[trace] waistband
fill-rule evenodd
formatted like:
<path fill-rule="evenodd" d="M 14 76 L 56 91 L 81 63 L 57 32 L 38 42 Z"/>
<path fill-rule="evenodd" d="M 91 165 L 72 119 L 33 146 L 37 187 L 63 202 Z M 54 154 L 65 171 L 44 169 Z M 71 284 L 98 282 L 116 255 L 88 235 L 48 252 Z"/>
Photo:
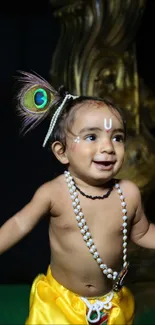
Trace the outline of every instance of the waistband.
<path fill-rule="evenodd" d="M 101 311 L 106 310 L 104 311 L 109 311 L 112 307 L 112 300 L 114 296 L 114 291 L 112 290 L 108 293 L 102 296 L 88 297 L 82 297 L 66 288 L 62 285 L 53 277 L 51 268 L 49 265 L 47 272 L 47 279 L 53 289 L 58 290 L 56 291 L 60 293 L 59 294 L 64 296 L 66 294 L 73 298 L 75 296 L 79 299 L 83 301 L 87 308 L 86 316 L 88 321 L 91 324 L 95 323 L 94 324 L 99 322 L 101 318 Z M 92 315 L 96 316 L 92 318 Z"/>

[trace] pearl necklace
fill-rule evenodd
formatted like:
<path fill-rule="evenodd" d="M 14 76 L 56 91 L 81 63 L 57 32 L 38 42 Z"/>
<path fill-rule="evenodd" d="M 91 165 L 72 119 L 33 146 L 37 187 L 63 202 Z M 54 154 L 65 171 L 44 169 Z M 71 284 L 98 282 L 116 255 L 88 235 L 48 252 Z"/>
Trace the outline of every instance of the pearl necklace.
<path fill-rule="evenodd" d="M 93 240 L 92 236 L 86 223 L 86 221 L 80 205 L 80 201 L 78 197 L 78 192 L 77 192 L 75 183 L 69 171 L 65 171 L 64 173 L 65 177 L 69 190 L 72 202 L 72 204 L 78 225 L 79 228 L 87 247 L 89 248 L 89 250 L 93 257 L 97 262 L 103 274 L 107 276 L 108 279 L 116 280 L 117 276 L 118 276 L 118 272 L 113 270 L 110 268 L 105 264 L 104 264 L 96 247 Z M 123 223 L 122 225 L 123 229 L 122 231 L 123 235 L 123 267 L 124 269 L 127 265 L 127 218 L 128 220 L 125 199 L 120 188 L 119 183 L 115 183 L 115 187 L 120 197 L 122 209 L 122 211 L 123 217 L 122 215 Z"/>

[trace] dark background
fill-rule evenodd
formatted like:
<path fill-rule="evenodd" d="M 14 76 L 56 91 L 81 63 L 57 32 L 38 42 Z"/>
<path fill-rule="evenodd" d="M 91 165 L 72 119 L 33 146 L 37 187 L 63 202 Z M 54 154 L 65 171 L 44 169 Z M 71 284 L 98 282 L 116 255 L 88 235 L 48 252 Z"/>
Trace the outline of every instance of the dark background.
<path fill-rule="evenodd" d="M 59 35 L 60 29 L 59 23 L 54 19 L 52 11 L 52 7 L 47 0 L 42 1 L 42 4 L 36 1 L 23 1 L 18 5 L 15 1 L 11 2 L 12 10 L 8 2 L 4 3 L 2 8 L 0 8 L 0 110 L 1 117 L 0 122 L 0 152 L 1 156 L 0 171 L 0 203 L 0 226 L 26 204 L 31 198 L 37 188 L 46 181 L 54 177 L 55 162 L 49 150 L 42 148 L 42 143 L 47 130 L 46 122 L 36 130 L 29 134 L 24 138 L 19 137 L 19 122 L 14 110 L 14 106 L 12 102 L 15 78 L 18 69 L 29 71 L 35 71 L 49 81 L 49 71 L 53 53 L 55 49 Z M 48 220 L 43 220 L 28 236 L 0 257 L 0 283 L 31 283 L 34 278 L 38 273 L 46 271 L 50 259 L 50 255 L 48 241 Z M 155 91 L 155 45 L 155 0 L 148 0 L 139 30 L 136 37 L 138 68 L 139 74 L 144 80 L 151 90 Z"/>

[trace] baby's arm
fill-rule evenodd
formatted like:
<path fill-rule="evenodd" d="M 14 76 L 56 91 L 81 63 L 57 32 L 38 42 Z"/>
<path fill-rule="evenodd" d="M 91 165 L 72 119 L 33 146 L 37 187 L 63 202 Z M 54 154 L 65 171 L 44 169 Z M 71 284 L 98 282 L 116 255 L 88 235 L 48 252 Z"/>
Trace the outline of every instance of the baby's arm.
<path fill-rule="evenodd" d="M 18 212 L 1 226 L 0 231 L 0 254 L 1 254 L 10 248 L 18 242 L 32 230 L 42 217 L 48 213 L 51 207 L 50 193 L 49 189 L 49 185 L 50 184 L 46 183 L 39 188 L 34 195 L 32 199 L 23 209 Z"/>
<path fill-rule="evenodd" d="M 134 243 L 138 245 L 146 248 L 155 249 L 155 224 L 149 222 L 145 215 L 142 205 L 141 199 L 141 195 L 139 190 L 134 184 L 134 192 L 133 190 L 134 197 L 136 200 L 136 201 L 137 206 L 135 216 L 133 220 L 133 223 L 131 231 L 131 239 Z"/>

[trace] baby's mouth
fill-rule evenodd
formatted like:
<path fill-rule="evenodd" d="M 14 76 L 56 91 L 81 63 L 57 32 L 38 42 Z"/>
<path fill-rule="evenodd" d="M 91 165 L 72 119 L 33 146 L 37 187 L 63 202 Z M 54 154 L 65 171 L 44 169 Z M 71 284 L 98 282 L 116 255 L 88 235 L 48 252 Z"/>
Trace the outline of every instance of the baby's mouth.
<path fill-rule="evenodd" d="M 111 170 L 113 167 L 115 163 L 115 161 L 94 161 L 96 160 L 93 161 L 97 168 L 104 170 Z"/>
<path fill-rule="evenodd" d="M 93 162 L 97 164 L 102 164 L 106 166 L 110 165 L 115 163 L 115 161 L 98 161 L 94 160 Z"/>

